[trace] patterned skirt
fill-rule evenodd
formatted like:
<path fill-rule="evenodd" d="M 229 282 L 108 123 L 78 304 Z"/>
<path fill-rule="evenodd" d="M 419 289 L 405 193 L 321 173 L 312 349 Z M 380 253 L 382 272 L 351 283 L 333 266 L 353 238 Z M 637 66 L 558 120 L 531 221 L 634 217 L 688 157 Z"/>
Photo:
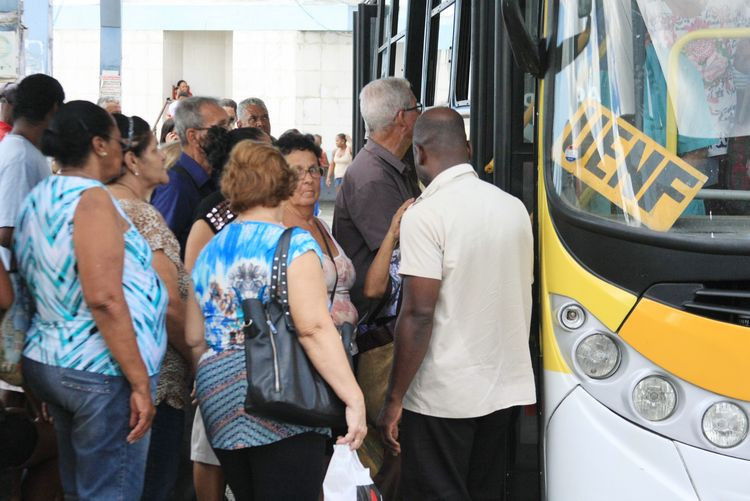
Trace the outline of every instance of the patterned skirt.
<path fill-rule="evenodd" d="M 305 432 L 316 432 L 330 436 L 330 428 L 314 428 L 291 424 L 267 418 L 247 414 L 244 409 L 244 403 L 247 391 L 247 376 L 244 349 L 231 349 L 220 352 L 210 350 L 204 354 L 199 362 L 196 380 L 197 396 L 211 446 L 215 449 L 232 450 L 265 445 Z"/>

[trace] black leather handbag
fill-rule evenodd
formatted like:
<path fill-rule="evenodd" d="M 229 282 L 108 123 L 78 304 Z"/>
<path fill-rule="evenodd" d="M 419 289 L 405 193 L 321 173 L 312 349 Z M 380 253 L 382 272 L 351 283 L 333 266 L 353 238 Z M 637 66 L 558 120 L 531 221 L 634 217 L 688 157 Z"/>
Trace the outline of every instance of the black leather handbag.
<path fill-rule="evenodd" d="M 243 327 L 248 386 L 245 407 L 247 413 L 267 417 L 294 424 L 318 427 L 345 427 L 345 406 L 319 374 L 308 358 L 297 338 L 288 304 L 287 269 L 287 259 L 293 226 L 283 232 L 277 244 L 273 260 L 270 298 L 267 304 L 256 298 L 241 299 L 245 322 Z M 343 340 L 345 347 L 351 345 L 351 340 Z M 345 349 L 351 361 L 350 351 Z"/>

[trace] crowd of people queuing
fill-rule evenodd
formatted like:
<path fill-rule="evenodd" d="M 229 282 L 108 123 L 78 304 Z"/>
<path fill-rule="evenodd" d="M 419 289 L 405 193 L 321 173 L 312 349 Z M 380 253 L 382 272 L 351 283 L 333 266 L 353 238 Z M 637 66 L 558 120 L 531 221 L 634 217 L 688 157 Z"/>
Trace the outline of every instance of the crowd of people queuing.
<path fill-rule="evenodd" d="M 407 80 L 391 77 L 370 82 L 358 97 L 369 140 L 355 157 L 346 134 L 338 134 L 331 159 L 320 147 L 322 138 L 292 130 L 274 138 L 267 106 L 255 96 L 240 102 L 193 96 L 184 80 L 174 88 L 175 105 L 158 138 L 142 118 L 123 115 L 116 100 L 66 102 L 62 86 L 50 76 L 32 75 L 0 92 L 3 104 L 0 149 L 0 310 L 8 310 L 26 296 L 31 305 L 22 358 L 23 389 L 5 385 L 0 417 L 0 466 L 25 474 L 14 495 L 17 499 L 146 500 L 178 499 L 183 430 L 189 429 L 194 493 L 199 501 L 224 499 L 226 485 L 236 500 L 319 500 L 331 443 L 347 444 L 369 468 L 384 499 L 501 499 L 504 491 L 504 442 L 513 407 L 536 401 L 528 343 L 531 304 L 532 250 L 530 220 L 521 202 L 476 177 L 461 116 L 447 108 L 421 109 Z M 269 299 L 274 250 L 285 228 L 293 227 L 288 253 L 288 304 L 298 341 L 311 363 L 345 405 L 346 427 L 337 431 L 245 412 L 248 383 L 241 298 Z M 322 184 L 335 185 L 337 194 L 332 228 L 316 214 Z M 344 353 L 338 328 L 356 324 L 358 353 L 353 371 Z"/>

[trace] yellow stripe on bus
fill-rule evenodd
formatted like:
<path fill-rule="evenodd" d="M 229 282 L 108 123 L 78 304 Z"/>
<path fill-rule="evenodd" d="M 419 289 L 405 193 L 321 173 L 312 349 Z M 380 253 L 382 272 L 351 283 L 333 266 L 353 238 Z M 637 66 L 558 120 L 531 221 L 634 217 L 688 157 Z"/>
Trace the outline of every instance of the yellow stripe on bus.
<path fill-rule="evenodd" d="M 697 386 L 724 396 L 750 402 L 750 385 L 747 378 L 750 373 L 750 333 L 747 327 L 721 322 L 685 312 L 649 299 L 641 299 L 618 334 L 631 346 L 641 354 L 666 371 Z"/>
<path fill-rule="evenodd" d="M 544 369 L 567 373 L 571 371 L 561 354 L 554 336 L 553 328 L 555 311 L 551 311 L 548 294 L 553 293 L 567 296 L 577 301 L 606 326 L 613 331 L 617 330 L 636 302 L 637 298 L 631 294 L 599 278 L 583 268 L 564 248 L 552 224 L 547 203 L 544 182 L 544 161 L 545 157 L 543 148 L 544 114 L 544 80 L 539 83 L 538 129 L 539 133 L 538 150 L 539 171 L 538 196 L 539 203 L 538 212 L 539 229 L 538 234 L 538 245 L 541 267 L 541 309 L 542 349 Z"/>

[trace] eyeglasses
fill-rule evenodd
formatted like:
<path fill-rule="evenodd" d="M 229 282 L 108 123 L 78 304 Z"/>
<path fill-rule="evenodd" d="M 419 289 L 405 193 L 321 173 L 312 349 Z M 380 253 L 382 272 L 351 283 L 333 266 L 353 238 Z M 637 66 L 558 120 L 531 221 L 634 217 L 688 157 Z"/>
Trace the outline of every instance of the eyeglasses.
<path fill-rule="evenodd" d="M 323 173 L 323 169 L 318 166 L 312 165 L 307 168 L 299 167 L 292 167 L 297 176 L 300 180 L 304 178 L 305 174 L 309 174 L 313 178 L 320 178 Z"/>
<path fill-rule="evenodd" d="M 412 111 L 417 111 L 418 113 L 422 113 L 424 106 L 422 103 L 417 102 L 413 107 L 405 108 L 401 111 L 407 112 Z"/>

